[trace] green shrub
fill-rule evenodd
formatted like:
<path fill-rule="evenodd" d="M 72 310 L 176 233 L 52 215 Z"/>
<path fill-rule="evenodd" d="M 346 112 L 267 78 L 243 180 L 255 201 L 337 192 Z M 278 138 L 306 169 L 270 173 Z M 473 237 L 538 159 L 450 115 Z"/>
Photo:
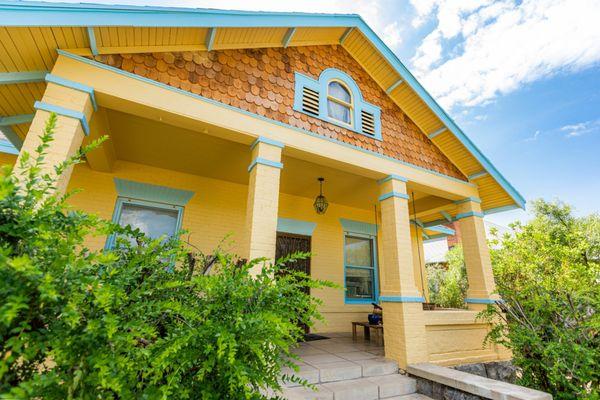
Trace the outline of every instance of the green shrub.
<path fill-rule="evenodd" d="M 262 399 L 259 389 L 279 387 L 282 366 L 294 366 L 290 350 L 303 335 L 300 323 L 311 324 L 318 315 L 318 300 L 305 293 L 305 288 L 318 288 L 329 284 L 314 281 L 298 272 L 281 272 L 285 265 L 307 254 L 296 255 L 264 267 L 258 276 L 252 276 L 250 269 L 264 260 L 242 262 L 218 249 L 212 254 L 191 253 L 177 238 L 151 240 L 138 231 L 119 227 L 84 213 L 67 209 L 65 198 L 51 195 L 56 179 L 40 173 L 56 119 L 52 115 L 34 159 L 24 156 L 21 168 L 27 171 L 20 184 L 6 168 L 0 179 L 0 354 L 0 398 L 87 399 Z M 117 247 L 111 251 L 91 251 L 84 246 L 84 238 L 91 234 L 105 235 L 118 232 Z M 76 157 L 58 168 L 58 174 L 80 158 Z"/>
<path fill-rule="evenodd" d="M 488 339 L 504 345 L 513 351 L 513 363 L 523 371 L 519 384 L 549 392 L 557 399 L 600 399 L 600 316 L 598 312 L 600 304 L 600 218 L 596 215 L 580 218 L 573 216 L 569 207 L 563 204 L 538 201 L 532 204 L 536 218 L 524 225 L 518 223 L 513 225 L 513 234 L 496 241 L 491 251 L 497 290 L 504 302 L 497 307 L 489 307 L 481 316 L 495 325 Z"/>
<path fill-rule="evenodd" d="M 431 264 L 427 268 L 429 291 L 429 302 L 434 303 L 445 308 L 466 308 L 465 298 L 467 287 L 468 287 L 462 247 L 458 245 L 449 250 L 446 256 L 447 262 L 447 266 L 439 264 Z"/>

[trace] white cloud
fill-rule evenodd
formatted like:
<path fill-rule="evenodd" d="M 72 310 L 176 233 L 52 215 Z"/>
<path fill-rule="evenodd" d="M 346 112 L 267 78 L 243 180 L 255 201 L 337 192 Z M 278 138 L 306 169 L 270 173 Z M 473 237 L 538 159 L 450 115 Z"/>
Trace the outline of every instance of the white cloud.
<path fill-rule="evenodd" d="M 565 138 L 572 138 L 582 136 L 591 133 L 595 132 L 600 131 L 600 120 L 593 121 L 587 121 L 574 124 L 566 125 L 560 128 L 560 131 L 565 133 Z"/>
<path fill-rule="evenodd" d="M 417 13 L 412 25 L 417 26 L 424 21 L 435 18 L 438 24 L 425 38 L 411 61 L 416 74 L 435 97 L 444 105 L 450 108 L 459 105 L 469 106 L 485 104 L 498 96 L 515 90 L 528 83 L 562 72 L 578 71 L 600 62 L 600 31 L 596 17 L 600 14 L 600 0 L 524 0 L 520 5 L 512 0 L 461 1 L 445 0 L 429 1 L 411 0 Z"/>
<path fill-rule="evenodd" d="M 526 142 L 528 142 L 537 141 L 541 133 L 541 131 L 537 129 L 533 135 L 534 136 L 529 137 L 523 140 Z"/>

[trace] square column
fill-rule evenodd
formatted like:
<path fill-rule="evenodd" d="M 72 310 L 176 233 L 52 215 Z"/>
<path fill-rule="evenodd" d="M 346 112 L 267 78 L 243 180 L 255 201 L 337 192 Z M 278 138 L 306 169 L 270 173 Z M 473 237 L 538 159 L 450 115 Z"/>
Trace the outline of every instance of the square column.
<path fill-rule="evenodd" d="M 249 176 L 248 193 L 246 213 L 245 257 L 250 260 L 263 257 L 272 261 L 275 257 L 276 238 L 280 177 L 280 173 L 283 166 L 281 159 L 283 144 L 260 136 L 251 146 L 252 154 L 252 161 L 248 168 Z"/>
<path fill-rule="evenodd" d="M 95 100 L 92 88 L 49 74 L 46 77 L 47 85 L 42 100 L 35 103 L 36 112 L 28 133 L 25 139 L 15 166 L 15 173 L 18 178 L 23 173 L 18 169 L 23 153 L 27 152 L 30 156 L 34 156 L 35 150 L 41 143 L 40 139 L 51 113 L 55 113 L 58 117 L 54 131 L 54 139 L 49 145 L 44 165 L 42 165 L 42 173 L 54 174 L 54 167 L 70 158 L 80 149 L 84 136 L 89 134 L 89 122 L 95 108 Z M 58 180 L 56 190 L 59 195 L 65 192 L 73 169 L 69 167 Z"/>
<path fill-rule="evenodd" d="M 408 364 L 427 361 L 428 357 L 426 342 L 426 336 L 422 304 L 425 300 L 417 288 L 416 283 L 418 278 L 415 274 L 412 246 L 408 198 L 405 179 L 397 176 L 390 176 L 380 181 L 380 201 L 382 225 L 381 229 L 382 265 L 380 269 L 381 290 L 380 300 L 383 308 L 385 349 L 386 357 L 397 360 L 401 368 L 405 368 Z"/>
<path fill-rule="evenodd" d="M 485 228 L 483 220 L 484 215 L 481 209 L 480 200 L 476 198 L 470 198 L 458 202 L 458 214 L 455 216 L 458 221 L 461 234 L 461 240 L 463 249 L 469 287 L 467 291 L 467 297 L 466 301 L 469 305 L 469 309 L 479 310 L 498 299 L 497 295 L 492 294 L 495 290 L 495 282 L 492 269 L 491 259 L 486 237 Z"/>

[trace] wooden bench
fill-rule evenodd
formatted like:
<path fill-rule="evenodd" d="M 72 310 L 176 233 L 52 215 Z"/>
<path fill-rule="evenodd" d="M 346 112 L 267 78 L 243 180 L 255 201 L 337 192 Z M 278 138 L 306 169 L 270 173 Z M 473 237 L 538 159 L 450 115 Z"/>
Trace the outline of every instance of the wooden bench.
<path fill-rule="evenodd" d="M 376 341 L 378 345 L 383 346 L 383 325 L 373 325 L 366 322 L 352 322 L 352 334 L 353 340 L 357 340 L 357 326 L 362 326 L 364 329 L 364 338 L 369 341 L 371 337 L 371 328 L 376 332 Z"/>

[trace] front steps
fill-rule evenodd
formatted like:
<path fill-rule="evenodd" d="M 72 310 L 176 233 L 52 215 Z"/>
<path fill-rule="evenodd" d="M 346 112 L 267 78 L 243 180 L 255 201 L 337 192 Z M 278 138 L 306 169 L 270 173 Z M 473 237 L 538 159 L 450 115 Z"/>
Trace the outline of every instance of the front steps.
<path fill-rule="evenodd" d="M 330 339 L 301 343 L 294 352 L 300 360 L 293 361 L 300 367 L 297 372 L 290 369 L 284 370 L 284 374 L 304 379 L 315 387 L 316 391 L 293 383 L 285 383 L 282 393 L 270 393 L 273 395 L 278 394 L 288 400 L 377 400 L 381 399 L 398 400 L 426 400 L 430 398 L 416 393 L 416 380 L 398 373 L 399 368 L 397 362 L 384 358 L 384 348 L 374 343 L 364 340 L 355 341 L 347 334 L 327 334 Z"/>

